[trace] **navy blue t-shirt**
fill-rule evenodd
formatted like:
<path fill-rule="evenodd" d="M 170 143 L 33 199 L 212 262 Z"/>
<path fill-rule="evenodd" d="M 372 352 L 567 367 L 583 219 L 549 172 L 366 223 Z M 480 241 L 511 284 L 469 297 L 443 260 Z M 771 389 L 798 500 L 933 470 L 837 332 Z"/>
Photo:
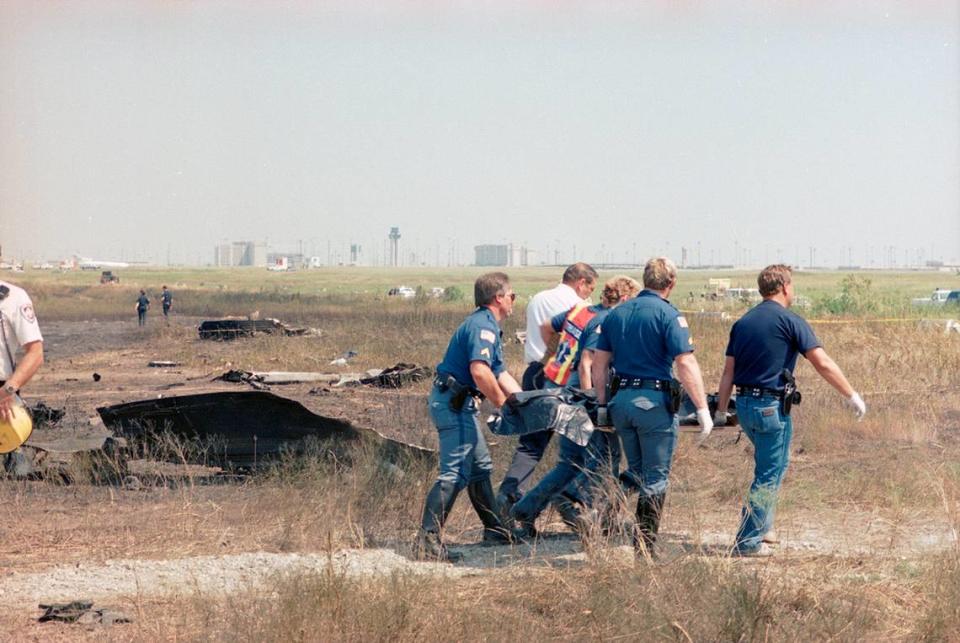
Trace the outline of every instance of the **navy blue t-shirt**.
<path fill-rule="evenodd" d="M 171 306 L 172 302 L 172 292 L 168 290 L 164 290 L 161 295 L 163 307 L 167 307 Z"/>
<path fill-rule="evenodd" d="M 137 302 L 137 309 L 142 311 L 147 309 L 150 302 L 148 298 L 144 295 L 139 295 Z"/>
<path fill-rule="evenodd" d="M 597 339 L 596 349 L 613 353 L 612 364 L 617 373 L 624 376 L 664 380 L 672 378 L 672 366 L 677 355 L 694 351 L 687 322 L 677 309 L 653 291 L 643 290 L 634 299 L 620 305 L 611 311 L 601 323 L 601 331 Z"/>
<path fill-rule="evenodd" d="M 726 356 L 734 358 L 734 385 L 757 387 L 781 390 L 785 384 L 782 375 L 783 368 L 793 372 L 798 356 L 822 345 L 806 321 L 774 300 L 765 300 L 750 310 L 732 326 Z"/>
<path fill-rule="evenodd" d="M 484 361 L 491 369 L 496 378 L 505 370 L 502 355 L 501 330 L 492 312 L 486 307 L 481 307 L 468 316 L 452 336 L 443 359 L 437 367 L 437 374 L 442 375 L 451 375 L 462 385 L 476 386 L 469 369 L 471 361 Z"/>

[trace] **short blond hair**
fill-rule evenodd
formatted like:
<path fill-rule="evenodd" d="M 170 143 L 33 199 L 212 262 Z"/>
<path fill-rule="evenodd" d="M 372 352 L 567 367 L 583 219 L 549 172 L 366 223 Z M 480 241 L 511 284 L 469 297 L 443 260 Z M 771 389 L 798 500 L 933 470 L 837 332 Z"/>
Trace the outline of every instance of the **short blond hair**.
<path fill-rule="evenodd" d="M 613 306 L 620 302 L 625 297 L 630 297 L 636 295 L 641 289 L 641 284 L 631 277 L 624 275 L 618 275 L 608 280 L 604 285 L 601 300 L 604 305 L 608 307 Z"/>
<path fill-rule="evenodd" d="M 761 271 L 757 280 L 759 292 L 761 296 L 767 297 L 775 295 L 783 290 L 787 284 L 792 283 L 792 268 L 784 264 L 774 264 L 768 266 Z"/>
<path fill-rule="evenodd" d="M 673 261 L 666 257 L 658 257 L 649 259 L 645 266 L 643 276 L 643 287 L 653 290 L 661 291 L 666 289 L 676 280 L 677 274 L 677 268 Z"/>

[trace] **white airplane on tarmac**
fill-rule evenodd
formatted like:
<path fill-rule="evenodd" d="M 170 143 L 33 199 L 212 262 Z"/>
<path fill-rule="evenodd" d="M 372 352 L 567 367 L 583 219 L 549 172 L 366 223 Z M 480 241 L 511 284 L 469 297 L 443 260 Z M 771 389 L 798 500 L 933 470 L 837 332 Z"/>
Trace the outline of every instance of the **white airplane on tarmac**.
<path fill-rule="evenodd" d="M 127 262 L 99 260 L 73 255 L 73 260 L 74 266 L 83 270 L 96 270 L 104 268 L 128 268 L 131 264 Z"/>

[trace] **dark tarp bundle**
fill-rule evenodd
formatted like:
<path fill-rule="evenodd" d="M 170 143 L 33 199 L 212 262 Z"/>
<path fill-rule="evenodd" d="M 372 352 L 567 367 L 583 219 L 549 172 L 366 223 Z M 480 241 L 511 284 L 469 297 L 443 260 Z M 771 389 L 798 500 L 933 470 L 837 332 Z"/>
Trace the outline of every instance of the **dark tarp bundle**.
<path fill-rule="evenodd" d="M 588 409 L 592 410 L 597 405 L 593 393 L 562 388 L 554 389 L 521 392 L 511 396 L 503 407 L 501 415 L 488 422 L 491 431 L 498 435 L 520 435 L 547 430 L 552 430 L 568 438 L 580 446 L 587 446 L 594 429 Z"/>

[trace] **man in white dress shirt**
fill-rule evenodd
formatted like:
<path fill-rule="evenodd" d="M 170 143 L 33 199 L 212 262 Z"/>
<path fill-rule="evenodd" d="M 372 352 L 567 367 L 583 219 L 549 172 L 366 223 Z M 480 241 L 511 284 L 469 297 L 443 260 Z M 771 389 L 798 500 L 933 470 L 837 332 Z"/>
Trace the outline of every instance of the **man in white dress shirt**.
<path fill-rule="evenodd" d="M 562 282 L 552 289 L 539 292 L 531 299 L 526 308 L 526 337 L 524 351 L 527 367 L 522 378 L 523 391 L 535 390 L 543 387 L 543 361 L 547 348 L 540 331 L 542 324 L 591 296 L 598 280 L 598 272 L 588 264 L 580 262 L 568 266 L 563 275 Z M 510 466 L 499 488 L 498 503 L 503 516 L 509 516 L 509 511 L 513 504 L 518 501 L 529 484 L 530 478 L 548 445 L 553 433 L 549 430 L 521 435 Z"/>

